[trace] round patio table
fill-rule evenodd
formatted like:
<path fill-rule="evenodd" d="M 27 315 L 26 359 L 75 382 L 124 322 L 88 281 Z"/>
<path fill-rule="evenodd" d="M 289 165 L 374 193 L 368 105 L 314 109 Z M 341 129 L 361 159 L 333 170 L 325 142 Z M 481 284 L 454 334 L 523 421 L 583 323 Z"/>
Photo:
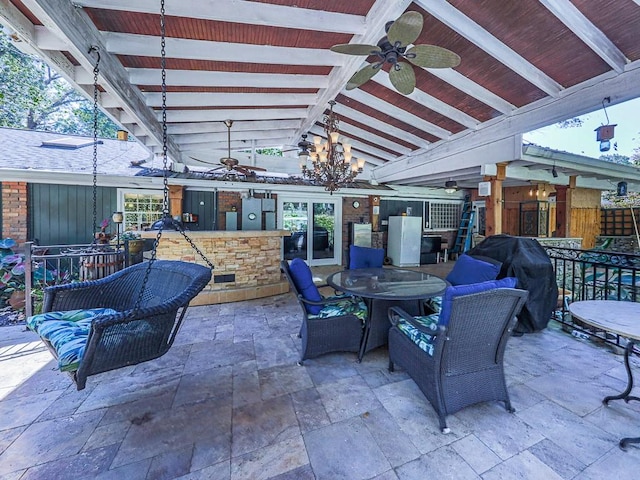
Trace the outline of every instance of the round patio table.
<path fill-rule="evenodd" d="M 427 299 L 442 294 L 448 285 L 446 281 L 434 275 L 418 271 L 389 267 L 375 268 L 344 270 L 331 274 L 327 279 L 327 283 L 336 290 L 348 293 L 363 298 L 367 304 L 368 310 L 368 316 L 365 322 L 364 334 L 358 358 L 360 362 L 366 352 L 387 343 L 390 324 L 388 317 L 388 311 L 391 306 L 399 306 L 406 310 L 409 314 L 416 315 L 423 313 L 422 302 Z"/>
<path fill-rule="evenodd" d="M 634 345 L 640 342 L 640 323 L 638 319 L 640 315 L 640 303 L 610 300 L 587 300 L 574 302 L 569 305 L 569 310 L 572 316 L 595 328 L 620 335 L 628 340 L 624 355 L 624 363 L 627 374 L 627 386 L 623 392 L 617 395 L 608 396 L 603 399 L 603 403 L 607 405 L 609 401 L 622 399 L 627 403 L 631 400 L 640 401 L 639 397 L 630 395 L 633 388 L 633 377 L 628 357 L 633 353 Z M 640 443 L 640 437 L 624 438 L 618 443 L 623 450 L 631 443 Z"/>

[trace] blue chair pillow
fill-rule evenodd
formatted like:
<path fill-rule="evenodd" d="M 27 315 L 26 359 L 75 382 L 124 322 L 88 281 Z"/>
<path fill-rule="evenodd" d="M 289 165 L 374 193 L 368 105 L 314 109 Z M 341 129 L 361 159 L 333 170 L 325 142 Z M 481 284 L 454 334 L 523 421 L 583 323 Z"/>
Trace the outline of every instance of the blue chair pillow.
<path fill-rule="evenodd" d="M 500 288 L 515 288 L 517 284 L 517 278 L 513 277 L 507 277 L 500 280 L 493 280 L 474 284 L 453 286 L 447 287 L 442 298 L 442 304 L 440 312 L 439 321 L 440 325 L 448 325 L 453 303 L 453 299 L 460 296 L 478 293 L 489 290 Z"/>
<path fill-rule="evenodd" d="M 493 263 L 475 258 L 466 254 L 462 254 L 457 260 L 452 270 L 446 278 L 446 279 L 452 286 L 481 283 L 486 281 L 495 280 L 500 272 L 501 266 L 499 262 Z"/>
<path fill-rule="evenodd" d="M 301 258 L 294 258 L 290 263 L 289 268 L 293 282 L 295 283 L 297 289 L 304 299 L 312 301 L 321 301 L 322 297 L 317 287 L 314 283 L 312 273 L 308 265 Z M 305 304 L 305 307 L 308 313 L 315 315 L 319 314 L 322 309 L 322 305 L 311 305 Z"/>
<path fill-rule="evenodd" d="M 383 265 L 385 254 L 384 249 L 380 248 L 363 247 L 355 245 L 350 245 L 349 256 L 349 269 L 368 268 L 381 268 Z"/>

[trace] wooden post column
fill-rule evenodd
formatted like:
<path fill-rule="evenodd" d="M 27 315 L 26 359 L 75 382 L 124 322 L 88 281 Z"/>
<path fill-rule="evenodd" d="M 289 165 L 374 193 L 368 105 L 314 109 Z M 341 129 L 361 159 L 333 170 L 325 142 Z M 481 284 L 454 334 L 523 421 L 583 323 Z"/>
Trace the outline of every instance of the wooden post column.
<path fill-rule="evenodd" d="M 485 199 L 485 233 L 487 237 L 493 235 L 502 233 L 503 189 L 503 182 L 506 177 L 506 171 L 507 163 L 499 163 L 497 166 L 497 172 L 496 176 L 485 177 L 485 181 L 491 182 L 491 195 Z"/>
<path fill-rule="evenodd" d="M 556 197 L 556 222 L 555 226 L 552 226 L 552 231 L 555 230 L 556 232 L 555 236 L 562 238 L 568 237 L 568 224 L 570 216 L 568 213 L 567 197 L 568 187 L 564 185 L 555 185 Z"/>
<path fill-rule="evenodd" d="M 169 207 L 170 215 L 173 217 L 182 215 L 183 203 L 183 199 L 184 187 L 180 185 L 169 185 Z"/>

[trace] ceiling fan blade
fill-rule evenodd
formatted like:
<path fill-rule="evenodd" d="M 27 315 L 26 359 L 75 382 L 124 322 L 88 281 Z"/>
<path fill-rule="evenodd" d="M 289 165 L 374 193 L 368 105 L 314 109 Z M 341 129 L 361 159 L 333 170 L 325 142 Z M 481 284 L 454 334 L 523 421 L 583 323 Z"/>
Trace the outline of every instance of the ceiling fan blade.
<path fill-rule="evenodd" d="M 363 84 L 372 78 L 380 69 L 380 64 L 370 64 L 357 72 L 351 77 L 347 83 L 346 88 L 347 90 L 351 90 L 356 88 Z"/>
<path fill-rule="evenodd" d="M 417 45 L 409 49 L 405 54 L 406 59 L 415 65 L 426 68 L 450 68 L 458 66 L 461 60 L 459 55 L 447 49 L 433 45 L 428 45 Z"/>
<path fill-rule="evenodd" d="M 416 77 L 412 67 L 409 63 L 403 62 L 399 62 L 389 70 L 389 78 L 392 84 L 400 94 L 408 95 L 412 93 L 416 84 Z"/>
<path fill-rule="evenodd" d="M 375 45 L 357 44 L 339 44 L 331 47 L 330 50 L 334 52 L 339 53 L 353 55 L 364 55 L 369 56 L 381 52 L 381 48 Z"/>
<path fill-rule="evenodd" d="M 241 168 L 246 170 L 259 171 L 267 171 L 267 169 L 265 168 L 247 165 L 237 165 L 236 168 Z"/>
<path fill-rule="evenodd" d="M 402 46 L 406 46 L 415 42 L 421 33 L 423 26 L 423 18 L 421 14 L 417 12 L 410 11 L 403 14 L 392 24 L 387 33 L 387 38 L 392 45 L 398 43 Z"/>

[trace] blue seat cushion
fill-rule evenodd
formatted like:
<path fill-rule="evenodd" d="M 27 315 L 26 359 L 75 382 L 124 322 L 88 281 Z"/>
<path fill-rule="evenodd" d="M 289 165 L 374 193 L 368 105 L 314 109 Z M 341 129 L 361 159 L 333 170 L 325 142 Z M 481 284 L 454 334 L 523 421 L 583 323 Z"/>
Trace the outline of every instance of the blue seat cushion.
<path fill-rule="evenodd" d="M 491 280 L 495 280 L 500 272 L 501 267 L 501 263 L 496 261 L 491 262 L 479 259 L 463 253 L 457 260 L 452 270 L 446 278 L 449 283 L 454 286 L 459 285 L 472 284 L 479 283 Z"/>
<path fill-rule="evenodd" d="M 500 280 L 493 280 L 474 284 L 453 286 L 447 287 L 443 296 L 439 319 L 439 323 L 444 326 L 448 325 L 450 315 L 453 303 L 453 299 L 459 296 L 478 293 L 489 290 L 500 288 L 515 288 L 517 284 L 517 278 L 513 277 L 507 277 Z"/>
<path fill-rule="evenodd" d="M 349 269 L 368 268 L 381 268 L 383 265 L 385 254 L 384 248 L 375 248 L 363 247 L 355 245 L 350 245 L 349 256 Z"/>
<path fill-rule="evenodd" d="M 356 302 L 351 301 L 349 296 L 344 299 L 344 300 L 336 303 L 332 303 L 325 306 L 320 310 L 318 314 L 310 315 L 308 317 L 309 319 L 316 318 L 326 318 L 351 314 L 355 316 L 364 323 L 367 316 L 367 308 L 364 301 L 360 300 Z M 328 297 L 332 299 L 337 297 Z"/>
<path fill-rule="evenodd" d="M 318 302 L 323 299 L 317 287 L 314 283 L 312 273 L 308 265 L 301 258 L 294 258 L 290 263 L 289 268 L 292 279 L 298 291 L 304 299 Z M 315 315 L 319 314 L 322 309 L 322 305 L 311 305 L 305 304 L 305 306 L 307 313 Z"/>
<path fill-rule="evenodd" d="M 406 335 L 421 349 L 431 356 L 433 356 L 435 339 L 438 326 L 439 318 L 439 314 L 432 314 L 427 316 L 417 316 L 413 317 L 414 321 L 422 326 L 427 331 L 423 331 L 415 327 L 410 323 L 402 319 L 399 320 L 396 327 Z M 430 334 L 426 332 L 434 332 Z"/>
<path fill-rule="evenodd" d="M 27 321 L 27 327 L 38 334 L 42 338 L 50 343 L 56 353 L 58 361 L 58 366 L 61 371 L 73 371 L 77 370 L 84 354 L 86 344 L 91 328 L 91 324 L 95 316 L 115 314 L 115 310 L 108 308 L 97 308 L 99 309 L 76 310 L 61 312 L 50 312 L 29 317 Z"/>

